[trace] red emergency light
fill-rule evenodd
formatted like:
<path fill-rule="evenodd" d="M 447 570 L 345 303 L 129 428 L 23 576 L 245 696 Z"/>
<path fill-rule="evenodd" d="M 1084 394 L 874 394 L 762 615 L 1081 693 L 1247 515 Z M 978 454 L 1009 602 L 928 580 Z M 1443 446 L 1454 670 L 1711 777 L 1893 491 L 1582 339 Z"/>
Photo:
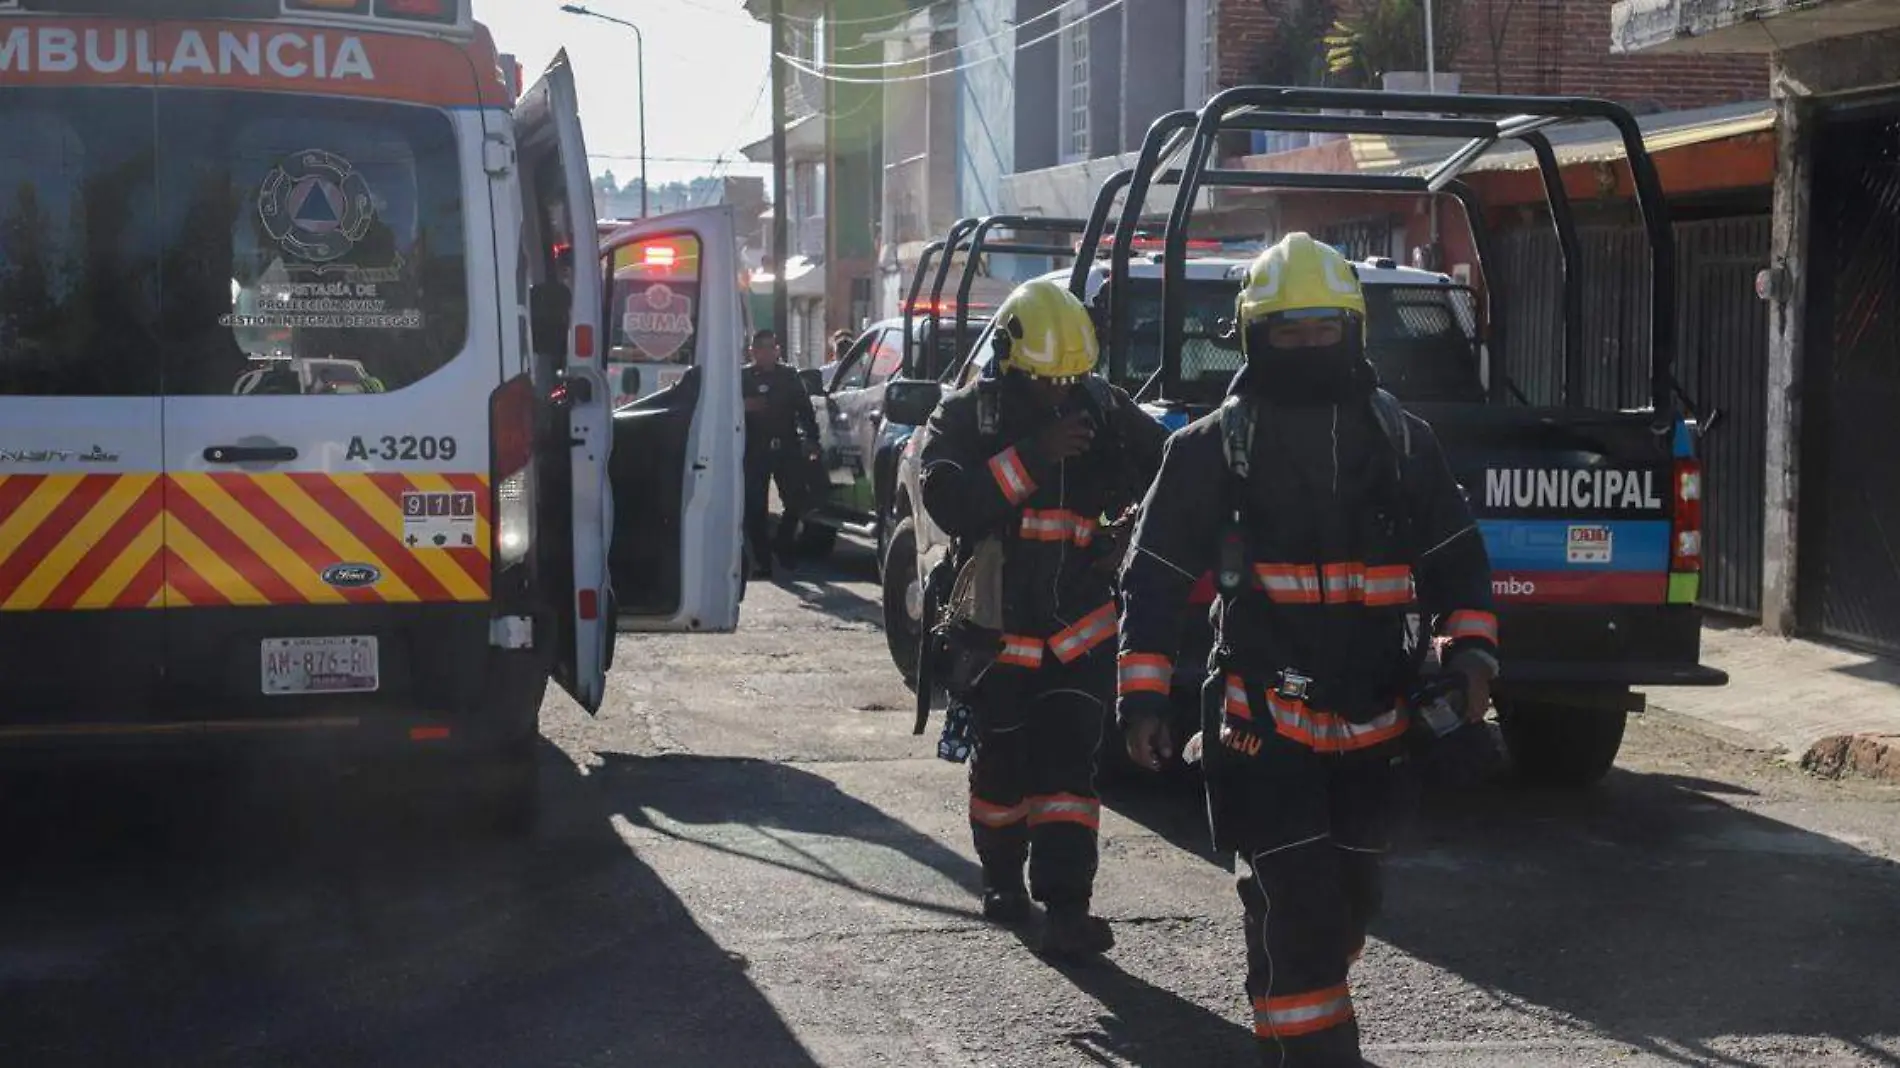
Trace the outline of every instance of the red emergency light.
<path fill-rule="evenodd" d="M 1165 251 L 1167 243 L 1165 238 L 1153 237 L 1136 237 L 1129 243 L 1132 250 Z M 1225 246 L 1220 241 L 1211 239 L 1188 239 L 1184 245 L 1189 252 L 1215 252 L 1223 250 Z"/>
<path fill-rule="evenodd" d="M 669 269 L 674 267 L 677 261 L 678 251 L 674 246 L 662 244 L 650 244 L 643 247 L 643 265 L 650 268 Z"/>
<path fill-rule="evenodd" d="M 376 0 L 375 15 L 385 18 L 451 24 L 457 21 L 459 13 L 459 0 Z"/>
<path fill-rule="evenodd" d="M 913 315 L 934 314 L 942 316 L 956 314 L 959 305 L 953 301 L 932 301 L 921 300 L 914 302 L 904 302 L 900 307 L 900 313 L 908 313 Z M 971 304 L 964 307 L 971 312 L 994 310 L 991 305 L 980 304 Z"/>

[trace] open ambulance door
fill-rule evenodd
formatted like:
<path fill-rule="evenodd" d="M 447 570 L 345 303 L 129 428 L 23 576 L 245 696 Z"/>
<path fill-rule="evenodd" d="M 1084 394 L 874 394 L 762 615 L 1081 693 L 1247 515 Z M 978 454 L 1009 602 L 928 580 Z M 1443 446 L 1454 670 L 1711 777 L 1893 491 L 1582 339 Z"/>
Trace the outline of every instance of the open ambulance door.
<path fill-rule="evenodd" d="M 610 656 L 612 597 L 606 560 L 615 509 L 608 473 L 611 448 L 611 393 L 602 365 L 599 319 L 604 300 L 598 272 L 599 235 L 572 71 L 563 50 L 515 108 L 517 155 L 529 226 L 541 252 L 531 302 L 536 354 L 535 382 L 553 403 L 538 437 L 541 459 L 532 493 L 540 545 L 538 572 L 549 595 L 557 632 L 551 669 L 555 679 L 590 714 L 601 706 Z"/>
<path fill-rule="evenodd" d="M 663 364 L 680 370 L 671 385 L 615 410 L 612 421 L 611 481 L 618 501 L 608 555 L 618 630 L 731 632 L 736 626 L 742 585 L 741 550 L 744 429 L 740 384 L 746 342 L 741 265 L 731 207 L 721 206 L 641 220 L 615 231 L 606 239 L 600 261 L 606 301 L 604 317 L 609 359 Z"/>

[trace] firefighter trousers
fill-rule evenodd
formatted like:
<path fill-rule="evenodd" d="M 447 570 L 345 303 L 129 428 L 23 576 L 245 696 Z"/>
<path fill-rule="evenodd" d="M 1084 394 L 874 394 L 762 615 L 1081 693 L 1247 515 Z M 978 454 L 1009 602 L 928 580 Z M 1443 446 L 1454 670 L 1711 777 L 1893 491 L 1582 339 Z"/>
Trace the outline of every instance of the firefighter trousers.
<path fill-rule="evenodd" d="M 1114 684 L 1112 644 L 1066 665 L 1047 655 L 1036 668 L 993 665 L 971 701 L 977 740 L 970 773 L 970 822 L 987 892 L 1023 893 L 1026 863 L 1029 895 L 1051 909 L 1087 909 L 1097 868 L 1100 803 L 1094 784 L 1095 761 Z"/>
<path fill-rule="evenodd" d="M 1369 924 L 1378 915 L 1383 895 L 1382 864 L 1398 820 L 1411 809 L 1413 781 L 1410 759 L 1402 741 L 1351 754 L 1319 753 L 1279 735 L 1269 735 L 1260 749 L 1248 791 L 1238 892 L 1243 906 L 1248 965 L 1245 988 L 1252 1005 L 1261 1064 L 1275 1068 L 1360 1068 L 1359 1035 L 1347 973 L 1363 949 Z"/>

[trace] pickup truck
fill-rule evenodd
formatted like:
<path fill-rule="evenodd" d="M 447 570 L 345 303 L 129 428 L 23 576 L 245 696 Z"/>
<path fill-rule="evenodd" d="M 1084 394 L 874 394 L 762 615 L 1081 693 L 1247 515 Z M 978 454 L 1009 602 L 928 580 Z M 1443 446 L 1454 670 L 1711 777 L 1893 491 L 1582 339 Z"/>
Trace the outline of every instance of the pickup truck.
<path fill-rule="evenodd" d="M 1674 379 L 1675 329 L 1667 312 L 1650 316 L 1651 398 L 1644 409 L 1606 410 L 1581 405 L 1582 261 L 1568 198 L 1546 128 L 1579 121 L 1606 122 L 1622 141 L 1652 250 L 1649 309 L 1674 308 L 1674 248 L 1666 201 L 1635 120 L 1626 109 L 1607 101 L 1246 86 L 1221 92 L 1198 111 L 1164 114 L 1150 128 L 1135 166 L 1106 182 L 1069 282 L 1073 292 L 1105 306 L 1105 373 L 1127 386 L 1167 425 L 1177 426 L 1212 410 L 1238 362 L 1219 317 L 1237 286 L 1221 267 L 1190 256 L 1189 234 L 1198 194 L 1212 188 L 1291 189 L 1455 197 L 1470 222 L 1480 268 L 1489 261 L 1482 205 L 1457 175 L 1499 141 L 1519 141 L 1536 156 L 1567 267 L 1560 404 L 1532 405 L 1496 363 L 1474 293 L 1442 276 L 1422 277 L 1377 260 L 1359 265 L 1369 304 L 1370 356 L 1397 398 L 1432 424 L 1472 505 L 1492 559 L 1505 667 L 1493 690 L 1505 744 L 1523 780 L 1539 784 L 1580 787 L 1600 780 L 1614 764 L 1629 713 L 1644 707 L 1639 686 L 1725 685 L 1726 674 L 1700 663 L 1701 472 L 1697 449 L 1704 425 Z M 1321 130 L 1447 140 L 1449 157 L 1420 174 L 1338 175 L 1224 169 L 1210 163 L 1222 133 L 1235 130 Z M 1151 183 L 1175 186 L 1156 271 L 1134 261 L 1133 237 Z M 893 382 L 886 396 L 891 410 L 931 405 L 944 383 Z M 1096 251 L 1115 192 L 1126 194 L 1105 278 Z M 1498 300 L 1512 280 L 1485 276 L 1490 301 Z M 920 527 L 921 552 L 942 551 Z"/>

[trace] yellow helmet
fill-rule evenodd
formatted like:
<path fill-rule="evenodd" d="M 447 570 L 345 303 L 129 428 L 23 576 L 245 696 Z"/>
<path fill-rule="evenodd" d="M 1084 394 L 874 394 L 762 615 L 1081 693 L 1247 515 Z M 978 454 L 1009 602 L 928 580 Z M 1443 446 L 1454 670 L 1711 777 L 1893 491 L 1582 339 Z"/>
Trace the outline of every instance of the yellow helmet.
<path fill-rule="evenodd" d="M 1335 311 L 1352 313 L 1363 324 L 1366 314 L 1365 297 L 1355 269 L 1342 253 L 1302 232 L 1290 233 L 1258 255 L 1248 267 L 1236 304 L 1237 325 L 1244 338 L 1247 328 L 1274 315 L 1307 311 Z"/>
<path fill-rule="evenodd" d="M 1092 317 L 1079 299 L 1064 286 L 1050 279 L 1035 279 L 1018 286 L 996 311 L 994 336 L 999 370 L 1019 372 L 1040 379 L 1062 381 L 1076 380 L 1094 371 L 1099 355 L 1099 344 Z"/>

